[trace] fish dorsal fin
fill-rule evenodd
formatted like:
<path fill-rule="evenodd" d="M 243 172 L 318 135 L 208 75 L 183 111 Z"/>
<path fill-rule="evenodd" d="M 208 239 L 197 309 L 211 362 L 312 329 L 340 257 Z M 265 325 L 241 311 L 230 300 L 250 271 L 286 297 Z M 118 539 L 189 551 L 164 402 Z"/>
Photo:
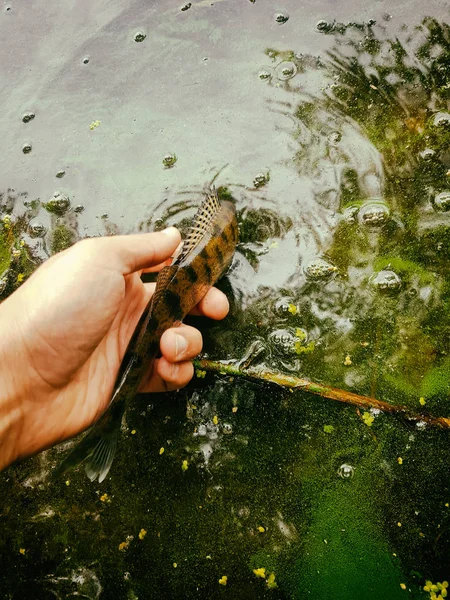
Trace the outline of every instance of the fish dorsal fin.
<path fill-rule="evenodd" d="M 220 209 L 220 202 L 215 188 L 213 186 L 208 192 L 194 218 L 193 222 L 188 231 L 186 238 L 183 242 L 182 250 L 177 256 L 173 264 L 179 264 L 186 259 L 189 255 L 205 237 L 210 236 L 212 232 L 212 224 L 216 216 Z"/>

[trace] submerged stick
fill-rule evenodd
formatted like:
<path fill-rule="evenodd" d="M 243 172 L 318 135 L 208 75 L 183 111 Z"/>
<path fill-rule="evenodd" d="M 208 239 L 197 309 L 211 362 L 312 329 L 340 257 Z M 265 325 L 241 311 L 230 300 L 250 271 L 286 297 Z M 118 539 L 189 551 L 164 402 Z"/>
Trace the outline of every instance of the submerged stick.
<path fill-rule="evenodd" d="M 299 389 L 327 398 L 366 409 L 375 408 L 383 412 L 393 414 L 399 414 L 409 420 L 418 422 L 422 421 L 434 426 L 450 430 L 450 418 L 436 417 L 425 413 L 417 414 L 408 407 L 403 405 L 395 405 L 373 398 L 349 392 L 305 379 L 260 368 L 252 368 L 242 369 L 232 364 L 218 361 L 202 360 L 193 360 L 194 368 L 226 375 L 274 383 L 286 388 Z"/>

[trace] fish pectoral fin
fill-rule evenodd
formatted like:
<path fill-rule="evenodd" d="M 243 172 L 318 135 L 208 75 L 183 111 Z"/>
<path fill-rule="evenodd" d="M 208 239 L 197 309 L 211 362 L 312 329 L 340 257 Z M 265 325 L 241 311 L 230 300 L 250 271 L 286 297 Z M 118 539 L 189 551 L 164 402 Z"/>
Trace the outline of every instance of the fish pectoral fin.
<path fill-rule="evenodd" d="M 60 475 L 68 470 L 77 466 L 84 462 L 87 476 L 92 481 L 98 478 L 99 484 L 103 481 L 107 475 L 111 467 L 115 455 L 123 413 L 123 410 L 118 411 L 110 410 L 117 407 L 111 407 L 100 419 L 91 430 L 62 462 L 57 468 L 53 474 L 56 476 Z"/>

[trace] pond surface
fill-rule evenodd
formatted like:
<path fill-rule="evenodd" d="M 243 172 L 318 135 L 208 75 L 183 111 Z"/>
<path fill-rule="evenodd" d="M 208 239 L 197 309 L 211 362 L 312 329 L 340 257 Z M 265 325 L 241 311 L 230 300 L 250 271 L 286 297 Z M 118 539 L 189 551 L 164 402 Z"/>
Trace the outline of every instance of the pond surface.
<path fill-rule="evenodd" d="M 179 2 L 59 1 L 28 3 L 12 0 L 0 12 L 2 99 L 0 174 L 0 286 L 3 297 L 12 292 L 44 258 L 87 236 L 155 230 L 174 223 L 184 230 L 211 181 L 237 203 L 241 239 L 231 271 L 220 285 L 230 298 L 232 309 L 224 323 L 201 323 L 207 357 L 299 376 L 434 416 L 450 417 L 450 36 L 448 4 L 438 1 L 281 2 L 237 0 Z M 124 424 L 119 453 L 104 483 L 90 483 L 81 470 L 58 482 L 49 477 L 72 442 L 7 469 L 1 476 L 1 598 L 248 599 L 392 599 L 446 597 L 445 581 L 450 577 L 449 431 L 374 410 L 364 410 L 280 386 L 198 372 L 192 384 L 177 394 L 138 397 Z"/>

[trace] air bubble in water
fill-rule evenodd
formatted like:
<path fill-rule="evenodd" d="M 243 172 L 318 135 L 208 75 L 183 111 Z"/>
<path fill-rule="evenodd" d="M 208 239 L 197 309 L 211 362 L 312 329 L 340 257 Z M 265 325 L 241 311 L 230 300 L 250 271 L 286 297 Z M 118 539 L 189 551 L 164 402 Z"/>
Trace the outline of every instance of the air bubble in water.
<path fill-rule="evenodd" d="M 261 81 L 267 81 L 271 79 L 272 75 L 272 70 L 269 68 L 264 67 L 259 71 L 258 76 Z"/>
<path fill-rule="evenodd" d="M 436 113 L 433 119 L 433 125 L 437 127 L 450 127 L 450 114 L 445 112 L 440 112 Z"/>
<path fill-rule="evenodd" d="M 289 19 L 289 15 L 287 12 L 283 11 L 284 12 L 277 12 L 274 17 L 276 22 L 279 24 L 283 24 L 287 22 Z"/>
<path fill-rule="evenodd" d="M 177 161 L 177 157 L 175 153 L 165 155 L 162 162 L 165 168 L 172 168 L 175 164 Z"/>
<path fill-rule="evenodd" d="M 63 178 L 65 175 L 65 171 L 63 170 L 59 170 L 56 174 L 55 176 L 58 178 Z"/>
<path fill-rule="evenodd" d="M 24 113 L 22 117 L 22 121 L 25 123 L 27 123 L 34 119 L 36 114 L 30 111 L 28 111 Z"/>
<path fill-rule="evenodd" d="M 426 161 L 430 161 L 431 160 L 436 156 L 436 152 L 432 149 L 431 148 L 427 148 L 420 152 L 419 154 L 420 158 Z"/>
<path fill-rule="evenodd" d="M 84 57 L 82 62 L 86 65 L 87 64 L 89 64 L 90 60 L 90 58 L 88 57 Z"/>
<path fill-rule="evenodd" d="M 401 290 L 402 282 L 399 276 L 395 272 L 390 269 L 383 269 L 375 275 L 376 276 L 372 279 L 372 283 L 377 290 L 384 293 L 390 294 L 394 294 Z"/>
<path fill-rule="evenodd" d="M 64 192 L 59 190 L 55 192 L 54 196 L 48 202 L 43 204 L 44 207 L 48 212 L 60 215 L 64 214 L 70 207 L 70 200 L 68 196 Z"/>
<path fill-rule="evenodd" d="M 361 207 L 358 214 L 359 222 L 364 225 L 371 228 L 377 228 L 386 224 L 390 217 L 390 212 L 388 207 L 383 201 L 369 201 Z"/>
<path fill-rule="evenodd" d="M 436 195 L 435 199 L 434 200 L 434 205 L 435 209 L 440 211 L 445 212 L 450 210 L 450 191 L 443 191 Z"/>
<path fill-rule="evenodd" d="M 295 63 L 288 61 L 283 61 L 277 66 L 276 71 L 276 75 L 278 79 L 283 81 L 288 80 L 292 78 L 296 75 L 297 71 L 297 67 L 296 67 Z"/>
<path fill-rule="evenodd" d="M 298 341 L 296 337 L 293 329 L 278 329 L 271 332 L 268 337 L 268 341 L 270 346 L 278 352 L 285 354 L 291 354 L 293 353 L 296 341 Z"/>
<path fill-rule="evenodd" d="M 316 25 L 316 28 L 319 32 L 324 33 L 328 33 L 333 30 L 334 24 L 322 19 L 321 21 L 320 19 Z"/>
<path fill-rule="evenodd" d="M 270 180 L 270 176 L 268 172 L 258 172 L 255 176 L 253 180 L 253 184 L 255 188 L 257 188 L 264 187 L 269 181 Z"/>
<path fill-rule="evenodd" d="M 31 153 L 32 149 L 32 147 L 31 143 L 25 143 L 22 148 L 22 152 L 25 154 L 27 154 Z"/>
<path fill-rule="evenodd" d="M 326 260 L 321 258 L 317 258 L 312 261 L 306 264 L 304 268 L 304 272 L 307 278 L 311 281 L 327 281 L 333 277 L 338 271 L 337 267 L 332 264 Z"/>
<path fill-rule="evenodd" d="M 353 477 L 354 475 L 354 467 L 348 464 L 344 463 L 339 468 L 337 472 L 338 476 L 339 476 L 344 479 L 349 479 Z"/>
<path fill-rule="evenodd" d="M 145 40 L 147 36 L 146 35 L 144 32 L 140 31 L 139 31 L 134 34 L 134 38 L 135 42 L 141 42 Z"/>
<path fill-rule="evenodd" d="M 34 238 L 39 237 L 44 237 L 46 233 L 46 228 L 42 223 L 36 222 L 34 223 L 30 223 L 29 226 L 29 235 Z"/>

